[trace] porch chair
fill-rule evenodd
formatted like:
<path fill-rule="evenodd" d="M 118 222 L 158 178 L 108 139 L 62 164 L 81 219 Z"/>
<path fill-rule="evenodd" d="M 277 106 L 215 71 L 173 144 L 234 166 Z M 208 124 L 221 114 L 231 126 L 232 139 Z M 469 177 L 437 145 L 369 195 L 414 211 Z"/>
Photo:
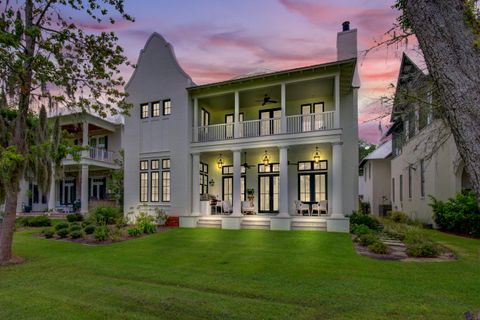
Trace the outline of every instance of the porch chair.
<path fill-rule="evenodd" d="M 311 215 L 315 215 L 316 216 L 322 214 L 322 212 L 327 213 L 327 200 L 323 200 L 312 204 L 312 210 Z"/>
<path fill-rule="evenodd" d="M 230 201 L 222 201 L 223 207 L 223 213 L 228 214 L 229 214 L 233 213 L 233 209 L 230 203 L 228 202 Z"/>
<path fill-rule="evenodd" d="M 298 215 L 305 215 L 305 212 L 307 216 L 308 215 L 310 214 L 310 210 L 308 205 L 304 203 L 299 200 L 297 200 L 295 201 L 296 211 Z"/>
<path fill-rule="evenodd" d="M 255 214 L 255 210 L 254 205 L 251 204 L 250 201 L 242 201 L 241 204 L 241 210 L 242 214 L 250 214 L 254 215 Z"/>

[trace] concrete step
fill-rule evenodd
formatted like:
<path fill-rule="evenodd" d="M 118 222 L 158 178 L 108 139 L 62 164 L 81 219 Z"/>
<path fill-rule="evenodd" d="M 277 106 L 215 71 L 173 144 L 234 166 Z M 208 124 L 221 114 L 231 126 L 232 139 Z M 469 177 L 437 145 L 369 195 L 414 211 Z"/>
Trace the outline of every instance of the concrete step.
<path fill-rule="evenodd" d="M 222 222 L 221 218 L 200 218 L 197 223 L 197 226 L 201 228 L 221 228 Z"/>
<path fill-rule="evenodd" d="M 270 219 L 249 218 L 248 218 L 243 218 L 241 224 L 241 228 L 244 229 L 260 229 L 269 230 L 270 228 Z"/>
<path fill-rule="evenodd" d="M 325 219 L 314 219 L 310 218 L 308 219 L 292 219 L 291 225 L 291 229 L 294 230 L 317 230 L 326 231 L 327 227 L 327 224 Z"/>

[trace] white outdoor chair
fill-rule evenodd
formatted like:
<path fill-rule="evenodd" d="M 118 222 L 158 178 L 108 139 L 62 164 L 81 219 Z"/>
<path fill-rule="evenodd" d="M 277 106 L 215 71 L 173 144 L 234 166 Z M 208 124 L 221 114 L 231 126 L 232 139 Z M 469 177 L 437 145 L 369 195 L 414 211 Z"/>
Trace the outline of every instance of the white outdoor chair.
<path fill-rule="evenodd" d="M 310 213 L 309 207 L 308 205 L 304 203 L 299 200 L 296 200 L 295 202 L 296 210 L 298 215 L 303 215 L 305 212 L 308 216 Z"/>
<path fill-rule="evenodd" d="M 231 214 L 233 211 L 233 209 L 230 203 L 228 202 L 230 201 L 225 201 L 221 202 L 223 203 L 223 213 L 227 214 Z"/>
<path fill-rule="evenodd" d="M 243 214 L 255 214 L 255 210 L 254 206 L 249 202 L 251 201 L 242 201 L 241 204 L 241 210 Z"/>
<path fill-rule="evenodd" d="M 312 204 L 312 210 L 311 214 L 314 215 L 318 215 L 322 214 L 322 211 L 325 215 L 327 212 L 327 201 L 325 200 L 323 200 Z"/>

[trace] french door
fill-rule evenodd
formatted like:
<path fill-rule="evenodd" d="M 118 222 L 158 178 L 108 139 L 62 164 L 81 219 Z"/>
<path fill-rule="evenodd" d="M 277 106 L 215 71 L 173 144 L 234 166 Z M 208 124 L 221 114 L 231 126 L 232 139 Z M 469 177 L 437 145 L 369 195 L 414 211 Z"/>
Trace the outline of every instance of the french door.
<path fill-rule="evenodd" d="M 259 175 L 259 210 L 260 213 L 275 212 L 279 212 L 279 175 Z"/>
<path fill-rule="evenodd" d="M 101 200 L 105 199 L 105 192 L 106 188 L 105 183 L 105 179 L 103 178 L 91 178 L 90 191 L 90 197 L 95 199 L 97 200 Z"/>
<path fill-rule="evenodd" d="M 324 117 L 322 113 L 324 112 L 324 103 L 305 104 L 301 106 L 301 112 L 303 116 L 302 119 L 302 131 L 306 132 L 311 131 L 319 130 L 325 126 L 324 121 Z"/>
<path fill-rule="evenodd" d="M 260 127 L 260 135 L 269 135 L 276 134 L 280 133 L 281 125 L 280 121 L 281 113 L 281 109 L 272 109 L 268 110 L 263 110 L 259 112 L 260 120 L 261 120 Z"/>
<path fill-rule="evenodd" d="M 226 176 L 222 178 L 222 198 L 224 201 L 228 201 L 232 206 L 233 204 L 233 176 Z M 245 176 L 241 176 L 241 196 L 240 200 L 245 202 L 246 194 L 246 178 Z"/>
<path fill-rule="evenodd" d="M 327 200 L 327 173 L 300 173 L 299 176 L 299 197 L 300 201 L 305 202 L 319 202 L 317 201 Z"/>
<path fill-rule="evenodd" d="M 226 139 L 230 139 L 234 138 L 234 115 L 232 114 L 228 114 L 226 115 L 225 116 L 225 123 L 227 124 L 225 133 L 226 137 Z M 240 113 L 239 116 L 239 121 L 243 123 L 244 117 L 243 113 Z M 239 132 L 241 138 L 243 136 L 243 132 Z"/>
<path fill-rule="evenodd" d="M 76 199 L 75 181 L 74 179 L 72 180 L 65 180 L 63 181 L 62 190 L 62 195 L 61 199 L 63 204 L 72 204 L 74 203 Z"/>

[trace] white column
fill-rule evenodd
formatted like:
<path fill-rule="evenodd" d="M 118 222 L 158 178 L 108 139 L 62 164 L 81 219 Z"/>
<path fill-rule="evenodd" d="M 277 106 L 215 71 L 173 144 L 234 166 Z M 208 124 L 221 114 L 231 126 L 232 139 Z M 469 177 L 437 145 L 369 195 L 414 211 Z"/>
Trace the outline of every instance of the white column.
<path fill-rule="evenodd" d="M 241 150 L 233 150 L 233 167 L 234 171 L 233 176 L 233 214 L 231 215 L 237 216 L 241 216 L 241 160 Z"/>
<path fill-rule="evenodd" d="M 279 216 L 283 216 L 285 217 L 289 216 L 288 185 L 288 151 L 287 147 L 283 146 L 279 148 L 280 170 L 280 184 L 279 197 L 280 195 L 279 204 Z"/>
<path fill-rule="evenodd" d="M 85 120 L 82 124 L 82 129 L 83 133 L 82 138 L 82 146 L 87 149 L 85 150 L 83 150 L 82 153 L 83 157 L 88 157 L 89 155 L 89 151 L 87 148 L 89 144 L 89 138 L 88 140 L 89 135 L 88 122 L 86 121 Z"/>
<path fill-rule="evenodd" d="M 342 180 L 342 155 L 343 143 L 332 143 L 332 163 L 333 187 L 332 198 L 333 198 L 331 210 L 331 217 L 344 217 L 343 206 L 343 201 L 342 197 L 343 193 Z"/>
<path fill-rule="evenodd" d="M 201 154 L 197 153 L 192 155 L 192 185 L 193 183 L 192 190 L 192 215 L 195 216 L 200 214 L 200 174 L 199 170 L 200 160 L 200 155 Z"/>
<path fill-rule="evenodd" d="M 286 110 L 286 87 L 285 83 L 282 83 L 281 86 L 281 133 L 286 133 L 287 129 Z"/>
<path fill-rule="evenodd" d="M 193 140 L 194 142 L 198 142 L 198 128 L 199 124 L 198 119 L 198 98 L 194 98 L 194 106 L 193 125 Z"/>
<path fill-rule="evenodd" d="M 239 91 L 235 91 L 234 98 L 234 109 L 234 137 L 237 138 L 239 137 L 240 127 L 240 121 L 239 102 L 240 104 L 239 97 Z"/>
<path fill-rule="evenodd" d="M 81 213 L 84 214 L 88 213 L 88 186 L 89 170 L 89 166 L 84 164 L 82 165 L 81 166 Z"/>
<path fill-rule="evenodd" d="M 335 105 L 334 120 L 334 124 L 335 128 L 340 128 L 340 76 L 337 74 L 335 77 L 334 89 L 335 95 Z"/>
<path fill-rule="evenodd" d="M 56 187 L 55 174 L 55 170 L 53 165 L 52 164 L 52 168 L 51 181 L 49 191 L 48 206 L 48 210 L 52 210 L 55 209 L 56 205 L 55 196 L 56 198 L 56 190 L 55 185 Z"/>

